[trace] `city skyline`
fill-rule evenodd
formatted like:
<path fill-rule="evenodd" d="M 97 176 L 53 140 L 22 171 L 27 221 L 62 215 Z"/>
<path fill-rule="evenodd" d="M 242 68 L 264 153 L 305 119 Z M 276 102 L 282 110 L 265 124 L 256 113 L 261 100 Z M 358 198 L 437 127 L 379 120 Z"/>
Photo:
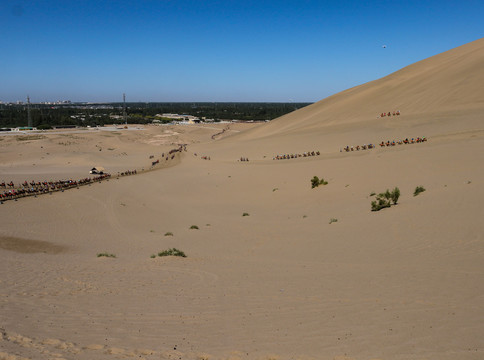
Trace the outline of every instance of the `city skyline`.
<path fill-rule="evenodd" d="M 2 44 L 0 102 L 26 101 L 27 96 L 36 103 L 68 99 L 74 102 L 120 102 L 124 92 L 129 102 L 314 102 L 351 87 L 380 78 L 420 60 L 480 38 L 484 27 L 477 15 L 484 13 L 484 4 L 479 1 L 440 1 L 370 2 L 284 1 L 207 1 L 143 1 L 97 2 L 90 0 L 79 2 L 64 2 L 48 0 L 41 2 L 16 1 L 0 3 L 0 21 L 4 36 Z"/>

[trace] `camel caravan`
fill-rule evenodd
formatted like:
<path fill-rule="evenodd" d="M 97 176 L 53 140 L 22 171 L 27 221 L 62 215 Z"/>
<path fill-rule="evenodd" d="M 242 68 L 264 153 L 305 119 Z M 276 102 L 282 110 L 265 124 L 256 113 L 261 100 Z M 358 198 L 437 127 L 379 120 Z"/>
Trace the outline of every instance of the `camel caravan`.
<path fill-rule="evenodd" d="M 357 151 L 371 149 L 375 148 L 375 145 L 373 144 L 362 144 L 364 145 L 359 146 L 361 145 L 351 146 L 351 148 L 348 144 L 346 147 L 342 148 L 347 152 L 353 151 Z M 342 149 L 339 151 L 342 152 Z"/>
<path fill-rule="evenodd" d="M 390 141 L 388 140 L 387 142 L 383 141 L 379 144 L 381 148 L 382 147 L 389 147 L 397 145 L 402 145 L 426 142 L 428 138 L 424 137 L 416 137 L 418 138 L 413 138 L 409 139 L 407 138 L 404 140 Z M 364 150 L 376 148 L 374 144 L 369 144 L 367 145 L 365 144 L 361 146 L 357 145 L 358 146 L 347 146 L 340 150 L 341 153 L 344 150 L 346 152 Z"/>
<path fill-rule="evenodd" d="M 78 180 L 67 180 L 47 181 L 37 182 L 33 180 L 30 182 L 25 181 L 17 186 L 15 185 L 13 181 L 8 182 L 2 181 L 0 184 L 0 189 L 6 189 L 2 192 L 0 192 L 0 204 L 7 200 L 16 200 L 24 197 L 41 195 L 46 194 L 51 194 L 55 192 L 76 188 L 94 183 L 103 181 L 111 178 L 111 174 L 105 172 L 104 168 L 100 166 L 96 166 L 90 170 L 90 174 L 98 174 L 98 176 L 85 178 Z M 174 158 L 177 152 L 187 151 L 185 143 L 176 148 L 171 150 L 166 155 L 166 158 L 164 152 L 161 157 L 167 161 Z M 118 172 L 117 178 L 127 176 L 139 174 L 135 168 L 134 170 L 127 170 L 123 172 Z M 159 159 L 152 162 L 152 167 L 160 163 Z M 150 154 L 150 159 L 154 159 L 154 156 Z"/>
<path fill-rule="evenodd" d="M 215 140 L 216 137 L 223 134 L 228 130 L 231 128 L 228 125 L 227 127 L 222 129 L 223 130 L 217 133 L 212 135 L 211 138 L 213 140 Z"/>
<path fill-rule="evenodd" d="M 376 118 L 380 118 L 393 116 L 398 116 L 402 113 L 398 110 L 396 111 L 386 113 L 388 112 L 383 112 Z"/>
<path fill-rule="evenodd" d="M 19 198 L 30 196 L 34 196 L 56 192 L 74 188 L 102 181 L 111 177 L 111 175 L 107 173 L 92 178 L 90 177 L 77 180 L 65 180 L 36 182 L 34 181 L 29 182 L 25 181 L 16 188 L 12 181 L 7 184 L 4 181 L 0 184 L 0 188 L 6 188 L 7 186 L 12 189 L 1 192 L 0 195 L 0 202 L 7 200 L 16 200 Z"/>
<path fill-rule="evenodd" d="M 174 159 L 177 152 L 180 152 L 187 151 L 187 144 L 180 144 L 177 148 L 171 149 L 167 154 L 163 153 L 161 155 L 161 159 L 167 161 L 171 159 L 172 160 Z M 151 169 L 160 163 L 160 159 L 156 159 L 158 160 L 153 160 L 151 163 Z M 148 159 L 154 159 L 154 155 L 150 155 Z M 128 173 L 130 174 L 124 174 L 127 175 L 132 175 L 133 173 Z M 134 174 L 136 174 L 136 170 L 135 171 L 134 169 Z"/>
<path fill-rule="evenodd" d="M 419 143 L 425 142 L 428 140 L 427 139 L 424 135 L 424 137 L 411 138 L 411 139 L 406 138 L 405 140 L 398 140 L 396 141 L 394 140 L 390 142 L 389 140 L 386 142 L 382 141 L 379 145 L 381 146 L 379 147 L 388 147 L 398 145 L 403 145 Z"/>
<path fill-rule="evenodd" d="M 124 176 L 135 175 L 137 174 L 137 170 L 135 169 L 133 170 L 127 170 L 123 172 L 118 172 L 118 176 Z"/>
<path fill-rule="evenodd" d="M 300 153 L 292 154 L 287 154 L 277 155 L 273 157 L 273 160 L 295 159 L 297 158 L 306 157 L 318 156 L 320 155 L 320 151 L 309 151 L 301 154 Z"/>

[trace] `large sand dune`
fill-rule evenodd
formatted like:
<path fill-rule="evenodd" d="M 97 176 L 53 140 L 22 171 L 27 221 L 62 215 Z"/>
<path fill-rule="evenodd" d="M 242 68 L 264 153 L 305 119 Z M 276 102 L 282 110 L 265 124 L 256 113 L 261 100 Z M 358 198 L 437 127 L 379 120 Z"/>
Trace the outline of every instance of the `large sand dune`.
<path fill-rule="evenodd" d="M 151 161 L 180 143 L 188 144 L 187 151 L 147 172 L 51 194 L 1 203 L 0 258 L 0 359 L 387 359 L 484 359 L 484 233 L 482 200 L 484 196 L 483 66 L 484 43 L 482 39 L 407 67 L 385 78 L 348 90 L 264 125 L 231 124 L 220 137 L 211 138 L 228 125 L 148 127 L 143 130 L 105 132 L 100 130 L 22 138 L 3 136 L 0 141 L 0 179 L 17 181 L 84 177 L 91 166 L 102 165 L 114 175 L 128 169 L 149 169 Z M 426 135 L 428 142 L 340 153 L 342 147 Z M 398 205 L 376 212 L 370 211 L 371 195 L 397 186 L 402 190 Z M 274 155 L 319 150 L 321 155 L 287 160 L 272 160 Z M 150 256 L 173 246 L 186 252 L 187 258 Z M 310 180 L 315 174 L 329 183 L 311 190 Z M 401 116 L 377 118 L 382 111 L 401 110 Z M 424 186 L 426 191 L 414 197 L 415 186 Z M 116 258 L 96 257 L 101 253 L 116 254 Z"/>

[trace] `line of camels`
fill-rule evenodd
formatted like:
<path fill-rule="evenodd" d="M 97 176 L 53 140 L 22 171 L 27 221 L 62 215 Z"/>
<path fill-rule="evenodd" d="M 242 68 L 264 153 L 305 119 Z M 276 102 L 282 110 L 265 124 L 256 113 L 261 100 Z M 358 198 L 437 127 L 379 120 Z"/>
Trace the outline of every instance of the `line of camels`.
<path fill-rule="evenodd" d="M 77 180 L 70 179 L 66 180 L 46 181 L 37 181 L 32 180 L 31 182 L 25 181 L 17 185 L 12 181 L 8 182 L 2 181 L 0 184 L 0 188 L 6 189 L 2 192 L 0 192 L 0 204 L 7 200 L 17 200 L 20 198 L 47 194 L 51 194 L 55 192 L 63 192 L 67 190 L 75 188 L 79 189 L 79 187 L 108 180 L 113 176 L 108 173 L 103 173 L 98 176 L 92 177 L 88 177 Z M 161 158 L 167 161 L 174 158 L 177 152 L 187 151 L 186 148 L 186 144 L 178 145 L 178 148 L 171 149 L 167 154 L 163 153 Z M 126 176 L 135 175 L 146 170 L 144 168 L 140 170 L 127 170 L 122 172 L 118 172 L 117 178 Z M 150 170 L 154 168 L 154 166 L 160 163 L 159 159 L 155 161 L 152 161 Z M 154 158 L 154 156 L 150 154 L 150 159 Z"/>
<path fill-rule="evenodd" d="M 287 154 L 277 155 L 273 157 L 273 160 L 296 159 L 295 158 L 305 157 L 318 156 L 320 155 L 320 151 L 309 151 L 301 154 L 300 153 L 292 154 Z"/>
<path fill-rule="evenodd" d="M 22 197 L 42 195 L 74 188 L 102 181 L 110 178 L 112 174 L 107 173 L 94 177 L 93 178 L 89 177 L 78 180 L 71 180 L 73 179 L 66 180 L 48 181 L 38 182 L 32 181 L 29 183 L 26 181 L 16 188 L 14 184 L 11 180 L 7 185 L 5 182 L 0 183 L 0 187 L 4 188 L 9 187 L 12 189 L 0 193 L 0 201 L 9 200 L 15 200 Z"/>
<path fill-rule="evenodd" d="M 379 144 L 381 148 L 382 147 L 389 147 L 399 145 L 403 145 L 419 143 L 426 142 L 427 138 L 424 136 L 425 137 L 409 138 L 397 140 L 392 140 L 383 141 Z M 375 144 L 369 144 L 367 145 L 365 144 L 361 146 L 360 145 L 352 146 L 347 146 L 340 150 L 341 153 L 343 150 L 347 152 L 371 149 L 375 148 Z"/>

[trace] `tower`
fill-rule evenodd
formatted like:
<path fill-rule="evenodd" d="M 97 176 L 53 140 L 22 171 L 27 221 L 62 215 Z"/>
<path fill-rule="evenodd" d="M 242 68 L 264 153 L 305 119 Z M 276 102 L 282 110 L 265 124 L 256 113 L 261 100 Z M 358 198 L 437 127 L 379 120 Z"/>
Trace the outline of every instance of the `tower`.
<path fill-rule="evenodd" d="M 27 107 L 28 123 L 28 127 L 33 127 L 31 116 L 30 107 L 30 99 L 28 95 L 27 98 Z"/>
<path fill-rule="evenodd" d="M 125 93 L 123 93 L 123 115 L 124 123 L 127 124 L 127 120 L 126 107 L 125 97 Z"/>

